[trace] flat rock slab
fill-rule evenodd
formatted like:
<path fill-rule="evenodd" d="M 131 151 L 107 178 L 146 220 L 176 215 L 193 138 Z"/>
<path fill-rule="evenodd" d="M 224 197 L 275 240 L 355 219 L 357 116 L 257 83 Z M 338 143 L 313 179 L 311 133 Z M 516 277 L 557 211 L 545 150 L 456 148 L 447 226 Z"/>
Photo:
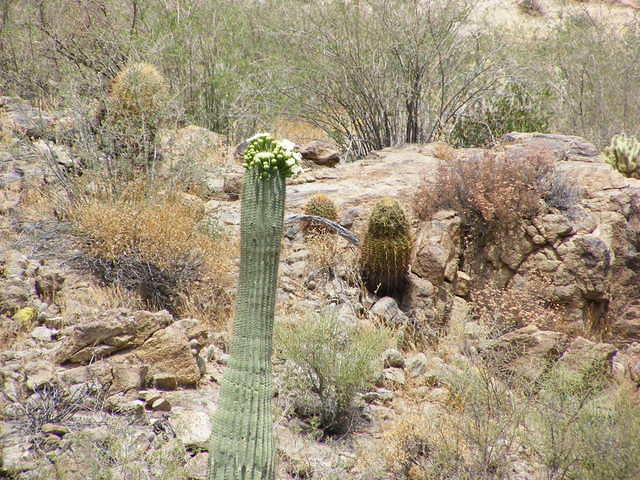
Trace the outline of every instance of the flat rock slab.
<path fill-rule="evenodd" d="M 401 203 L 409 204 L 426 173 L 434 173 L 440 161 L 430 155 L 429 146 L 408 146 L 406 147 L 390 148 L 375 152 L 375 155 L 353 163 L 341 165 L 331 169 L 320 169 L 313 172 L 314 181 L 289 186 L 287 190 L 287 202 L 286 207 L 289 212 L 299 212 L 312 195 L 320 193 L 327 195 L 336 202 L 341 210 L 357 207 L 371 208 L 375 202 L 387 197 L 397 198 Z M 323 170 L 330 170 L 331 175 L 323 175 Z"/>

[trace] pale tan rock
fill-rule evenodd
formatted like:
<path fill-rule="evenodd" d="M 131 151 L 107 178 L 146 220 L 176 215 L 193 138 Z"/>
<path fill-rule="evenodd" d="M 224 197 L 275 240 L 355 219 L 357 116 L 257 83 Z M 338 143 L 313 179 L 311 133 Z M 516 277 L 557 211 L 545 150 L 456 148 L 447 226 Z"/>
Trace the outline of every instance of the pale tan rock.
<path fill-rule="evenodd" d="M 611 374 L 612 364 L 612 360 L 617 351 L 616 346 L 606 343 L 597 343 L 581 337 L 576 337 L 569 345 L 567 349 L 559 360 L 557 365 L 570 371 L 580 374 L 588 374 L 595 370 L 607 374 Z"/>
<path fill-rule="evenodd" d="M 135 348 L 141 345 L 157 331 L 169 325 L 173 320 L 170 314 L 165 311 L 154 313 L 144 311 L 130 312 L 126 310 L 109 310 L 99 314 L 93 319 L 88 319 L 86 323 L 74 326 L 62 332 L 65 337 L 55 356 L 57 362 L 62 363 L 68 362 L 85 364 L 111 355 L 121 350 Z"/>
<path fill-rule="evenodd" d="M 567 344 L 567 336 L 559 332 L 540 330 L 536 325 L 529 325 L 500 337 L 486 346 L 482 355 L 490 361 L 498 364 L 507 370 L 522 376 L 533 383 L 563 354 Z"/>
<path fill-rule="evenodd" d="M 436 214 L 432 220 L 423 224 L 417 235 L 414 251 L 412 257 L 411 268 L 414 273 L 436 285 L 441 285 L 445 280 L 451 282 L 455 279 L 461 251 L 460 238 L 461 219 L 452 211 L 441 211 Z"/>
<path fill-rule="evenodd" d="M 194 386 L 200 378 L 201 374 L 194 356 L 191 351 L 188 338 L 184 330 L 180 326 L 172 325 L 164 329 L 158 331 L 154 334 L 142 345 L 130 354 L 141 363 L 149 367 L 149 376 L 155 378 L 156 384 L 160 374 L 173 376 L 178 386 Z"/>
<path fill-rule="evenodd" d="M 300 147 L 300 152 L 303 159 L 309 160 L 318 165 L 329 167 L 333 167 L 340 162 L 340 154 L 332 145 L 326 142 L 318 141 L 312 141 Z"/>

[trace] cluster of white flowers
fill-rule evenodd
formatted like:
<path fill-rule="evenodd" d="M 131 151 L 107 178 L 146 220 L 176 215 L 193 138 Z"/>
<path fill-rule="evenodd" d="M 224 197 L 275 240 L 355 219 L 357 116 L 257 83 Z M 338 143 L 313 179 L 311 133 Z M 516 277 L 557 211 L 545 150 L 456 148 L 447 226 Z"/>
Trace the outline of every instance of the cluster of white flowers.
<path fill-rule="evenodd" d="M 262 178 L 266 178 L 278 172 L 285 177 L 288 177 L 300 173 L 302 170 L 300 166 L 301 154 L 295 151 L 295 144 L 288 140 L 275 141 L 268 133 L 258 133 L 247 140 L 248 145 L 243 157 L 244 161 L 244 167 L 247 169 L 254 168 L 258 169 Z"/>

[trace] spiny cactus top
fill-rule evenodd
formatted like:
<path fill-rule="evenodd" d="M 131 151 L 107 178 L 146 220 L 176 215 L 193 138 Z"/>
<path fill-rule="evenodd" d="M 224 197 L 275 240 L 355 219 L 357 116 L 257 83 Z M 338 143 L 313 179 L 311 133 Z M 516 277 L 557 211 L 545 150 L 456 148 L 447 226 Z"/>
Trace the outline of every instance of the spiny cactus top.
<path fill-rule="evenodd" d="M 384 199 L 376 204 L 371 214 L 368 229 L 368 233 L 376 237 L 384 237 L 406 235 L 409 231 L 409 224 L 401 207 L 394 199 Z"/>
<path fill-rule="evenodd" d="M 285 178 L 301 172 L 299 164 L 301 157 L 300 153 L 294 151 L 295 144 L 288 140 L 275 141 L 268 133 L 259 133 L 248 139 L 249 144 L 243 156 L 244 163 L 243 164 L 246 169 L 257 168 L 260 172 L 261 178 L 267 178 L 278 172 Z"/>
<path fill-rule="evenodd" d="M 610 146 L 606 148 L 604 152 L 606 160 L 611 166 L 627 177 L 640 178 L 640 170 L 639 166 L 640 160 L 640 143 L 636 138 L 628 136 L 624 134 L 615 135 L 612 139 Z"/>
<path fill-rule="evenodd" d="M 166 103 L 168 92 L 167 81 L 155 66 L 145 63 L 135 63 L 127 66 L 117 74 L 112 83 L 110 95 L 118 108 L 134 114 L 152 115 Z"/>

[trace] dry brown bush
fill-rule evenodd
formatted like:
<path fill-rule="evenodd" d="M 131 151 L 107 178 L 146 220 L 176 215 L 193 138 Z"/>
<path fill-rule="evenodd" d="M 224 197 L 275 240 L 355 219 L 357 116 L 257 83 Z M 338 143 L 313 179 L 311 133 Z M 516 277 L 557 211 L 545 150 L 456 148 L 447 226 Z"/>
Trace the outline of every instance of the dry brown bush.
<path fill-rule="evenodd" d="M 493 284 L 488 284 L 476 290 L 471 293 L 472 303 L 472 314 L 481 324 L 488 328 L 489 337 L 497 337 L 515 329 L 528 325 L 533 324 L 542 329 L 550 329 L 557 330 L 562 324 L 562 313 L 558 306 L 550 302 L 546 294 L 549 290 L 549 283 L 541 277 L 528 283 L 526 288 L 499 288 Z"/>
<path fill-rule="evenodd" d="M 221 322 L 220 316 L 230 310 L 233 275 L 232 260 L 237 254 L 234 240 L 224 236 L 214 237 L 197 229 L 202 216 L 201 209 L 187 202 L 178 194 L 159 195 L 147 197 L 143 183 L 134 183 L 119 196 L 96 196 L 77 203 L 71 211 L 70 216 L 86 239 L 85 250 L 89 255 L 87 263 L 108 284 L 119 284 L 129 290 L 134 290 L 153 308 L 164 308 L 180 315 L 190 315 L 205 321 Z"/>
<path fill-rule="evenodd" d="M 468 233 L 475 239 L 485 243 L 491 235 L 508 230 L 525 219 L 534 217 L 544 204 L 542 200 L 544 195 L 542 179 L 547 178 L 554 169 L 552 160 L 541 153 L 520 156 L 508 155 L 503 152 L 490 152 L 486 151 L 477 158 L 465 157 L 457 157 L 448 162 L 440 162 L 434 183 L 430 182 L 426 179 L 418 192 L 415 210 L 420 220 L 427 220 L 439 209 L 453 209 L 459 214 Z"/>

